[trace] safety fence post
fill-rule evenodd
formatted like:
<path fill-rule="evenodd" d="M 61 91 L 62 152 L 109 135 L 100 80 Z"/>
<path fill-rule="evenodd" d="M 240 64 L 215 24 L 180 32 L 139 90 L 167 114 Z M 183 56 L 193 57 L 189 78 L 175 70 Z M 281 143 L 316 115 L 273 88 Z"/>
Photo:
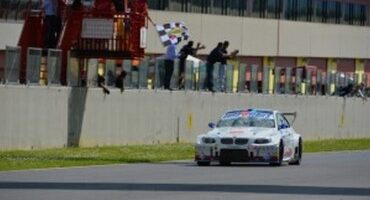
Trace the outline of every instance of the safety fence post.
<path fill-rule="evenodd" d="M 164 83 L 164 76 L 165 72 L 164 65 L 164 59 L 156 59 L 155 63 L 155 67 L 154 74 L 155 72 L 154 83 L 155 89 L 159 89 L 163 87 Z"/>
<path fill-rule="evenodd" d="M 26 70 L 27 68 L 26 77 L 26 83 L 29 85 L 39 85 L 40 83 L 40 71 L 42 54 L 42 50 L 41 48 L 37 48 L 29 47 L 27 50 L 27 65 Z M 43 78 L 45 78 L 45 69 L 43 69 Z"/>
<path fill-rule="evenodd" d="M 285 70 L 285 78 L 284 93 L 287 94 L 291 94 L 292 92 L 292 86 L 291 88 L 292 82 L 292 67 L 286 67 Z"/>
<path fill-rule="evenodd" d="M 190 61 L 186 61 L 185 65 L 184 80 L 183 79 L 184 83 L 185 90 L 192 90 L 193 88 L 193 83 L 194 81 L 193 82 L 194 75 L 193 77 L 194 66 L 194 62 Z"/>
<path fill-rule="evenodd" d="M 206 70 L 207 66 L 206 68 L 206 63 L 201 62 L 199 65 L 199 68 L 197 74 L 198 72 L 198 78 L 197 82 L 196 89 L 199 91 L 203 90 L 205 87 Z"/>
<path fill-rule="evenodd" d="M 303 90 L 302 92 L 302 77 L 303 69 L 299 68 L 294 69 L 296 70 L 295 75 L 295 94 L 302 94 Z"/>
<path fill-rule="evenodd" d="M 19 84 L 20 64 L 20 57 L 21 49 L 20 47 L 16 47 L 6 46 L 5 63 L 5 71 L 4 75 L 5 83 L 8 84 Z"/>
<path fill-rule="evenodd" d="M 245 92 L 246 80 L 246 75 L 247 65 L 243 63 L 242 62 L 239 66 L 238 82 L 237 87 L 237 92 Z"/>
<path fill-rule="evenodd" d="M 144 58 L 141 62 L 138 71 L 139 71 L 138 74 L 139 77 L 137 78 L 139 79 L 138 82 L 139 82 L 138 85 L 139 88 L 144 88 L 144 89 L 148 88 L 148 70 L 149 60 L 148 58 Z"/>
<path fill-rule="evenodd" d="M 305 80 L 305 94 L 308 95 L 312 95 L 312 70 L 310 69 L 306 69 Z"/>
<path fill-rule="evenodd" d="M 213 88 L 216 92 L 220 92 L 221 90 L 221 83 L 220 70 L 222 70 L 221 67 L 222 67 L 220 63 L 215 63 L 214 66 L 213 76 L 213 80 L 214 88 Z"/>
<path fill-rule="evenodd" d="M 274 71 L 274 93 L 276 94 L 280 94 L 282 93 L 281 82 L 281 67 L 275 66 Z"/>
<path fill-rule="evenodd" d="M 226 64 L 228 65 L 224 65 L 224 70 L 225 68 L 224 74 L 225 72 L 224 77 L 224 82 L 223 91 L 228 93 L 232 93 L 233 91 L 233 82 L 234 78 L 233 80 L 234 74 L 234 66 L 232 65 Z"/>
<path fill-rule="evenodd" d="M 256 65 L 251 65 L 250 70 L 251 68 L 250 73 L 250 92 L 254 93 L 258 93 L 258 66 Z"/>
<path fill-rule="evenodd" d="M 268 66 L 263 66 L 263 73 L 262 88 L 262 93 L 265 94 L 269 94 L 269 77 L 271 68 Z"/>
<path fill-rule="evenodd" d="M 50 49 L 48 50 L 47 63 L 47 81 L 48 85 L 60 85 L 61 67 L 62 55 L 62 51 L 59 49 Z"/>

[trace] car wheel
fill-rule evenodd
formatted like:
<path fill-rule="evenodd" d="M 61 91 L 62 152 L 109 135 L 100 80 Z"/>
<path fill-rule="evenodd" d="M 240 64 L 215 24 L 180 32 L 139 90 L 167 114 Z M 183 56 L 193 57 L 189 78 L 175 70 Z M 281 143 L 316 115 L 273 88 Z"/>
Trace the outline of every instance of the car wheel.
<path fill-rule="evenodd" d="M 295 153 L 295 159 L 294 161 L 289 163 L 291 165 L 299 165 L 301 164 L 302 156 L 302 140 L 300 137 L 299 141 L 298 146 Z"/>
<path fill-rule="evenodd" d="M 279 160 L 276 162 L 270 163 L 271 166 L 281 166 L 283 161 L 284 151 L 284 145 L 283 141 L 280 141 L 279 148 L 279 154 L 278 152 L 279 156 Z"/>
<path fill-rule="evenodd" d="M 197 165 L 200 166 L 209 166 L 210 165 L 210 161 L 197 161 Z"/>

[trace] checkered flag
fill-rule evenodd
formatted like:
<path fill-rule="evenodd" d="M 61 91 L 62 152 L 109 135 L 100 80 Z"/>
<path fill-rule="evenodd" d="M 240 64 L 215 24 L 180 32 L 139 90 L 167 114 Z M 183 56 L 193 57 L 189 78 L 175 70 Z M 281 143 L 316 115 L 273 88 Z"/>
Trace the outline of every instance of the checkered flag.
<path fill-rule="evenodd" d="M 183 22 L 172 22 L 170 23 L 162 24 L 158 25 L 157 23 L 156 28 L 156 29 L 163 45 L 165 47 L 171 44 L 175 44 L 179 43 L 183 40 L 187 40 L 189 37 L 189 32 L 187 28 Z"/>

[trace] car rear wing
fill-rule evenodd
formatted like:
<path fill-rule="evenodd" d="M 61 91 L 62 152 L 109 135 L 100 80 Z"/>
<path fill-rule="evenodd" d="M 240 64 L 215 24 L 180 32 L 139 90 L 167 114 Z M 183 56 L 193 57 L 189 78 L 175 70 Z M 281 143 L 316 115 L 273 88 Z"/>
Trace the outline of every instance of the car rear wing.
<path fill-rule="evenodd" d="M 289 123 L 292 125 L 293 125 L 295 121 L 297 116 L 297 112 L 286 112 L 284 113 L 280 113 L 286 118 L 288 118 L 292 120 L 291 122 L 289 119 Z"/>

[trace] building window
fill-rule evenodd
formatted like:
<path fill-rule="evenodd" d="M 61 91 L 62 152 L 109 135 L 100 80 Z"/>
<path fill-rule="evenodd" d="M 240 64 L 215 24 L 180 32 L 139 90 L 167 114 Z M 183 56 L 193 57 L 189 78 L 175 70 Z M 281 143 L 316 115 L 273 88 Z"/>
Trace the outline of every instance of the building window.
<path fill-rule="evenodd" d="M 342 4 L 340 2 L 336 2 L 336 15 L 335 22 L 336 24 L 340 24 L 341 23 L 342 15 Z"/>
<path fill-rule="evenodd" d="M 252 16 L 254 17 L 265 18 L 266 14 L 265 16 L 265 11 L 267 0 L 253 0 L 252 12 Z"/>
<path fill-rule="evenodd" d="M 169 0 L 148 0 L 148 5 L 149 9 L 160 10 L 168 10 L 169 8 Z"/>
<path fill-rule="evenodd" d="M 360 16 L 361 14 L 360 21 L 360 25 L 362 26 L 366 25 L 367 19 L 367 12 L 368 14 L 367 9 L 367 7 L 365 5 L 361 5 Z"/>
<path fill-rule="evenodd" d="M 335 23 L 336 21 L 336 2 L 332 1 L 328 1 L 327 4 L 327 22 L 330 23 Z"/>
<path fill-rule="evenodd" d="M 191 0 L 191 12 L 198 13 L 202 13 L 202 7 L 203 1 L 201 0 Z"/>
<path fill-rule="evenodd" d="M 246 0 L 229 0 L 229 15 L 236 16 L 246 16 L 247 2 Z"/>
<path fill-rule="evenodd" d="M 281 17 L 283 2 L 283 0 L 267 0 L 266 7 L 267 18 L 272 18 L 279 19 Z"/>
<path fill-rule="evenodd" d="M 223 0 L 213 0 L 212 11 L 213 14 L 221 14 L 219 15 L 223 14 Z"/>
<path fill-rule="evenodd" d="M 298 12 L 297 14 L 298 7 L 297 2 L 298 4 L 297 0 L 286 0 L 285 3 L 285 19 L 292 20 L 297 20 L 297 18 Z"/>
<path fill-rule="evenodd" d="M 201 9 L 201 13 L 210 13 L 211 0 L 201 0 L 202 2 Z"/>
<path fill-rule="evenodd" d="M 171 0 L 169 3 L 169 8 L 171 11 L 186 12 L 183 9 L 183 1 L 185 0 Z"/>
<path fill-rule="evenodd" d="M 353 8 L 353 13 L 354 17 L 353 24 L 356 25 L 364 25 L 365 23 L 364 19 L 364 15 L 365 13 L 361 12 L 365 9 L 363 9 L 363 5 L 357 4 L 355 4 Z"/>
<path fill-rule="evenodd" d="M 289 20 L 300 21 L 312 21 L 324 23 L 342 24 L 351 24 L 363 26 L 366 25 L 370 25 L 368 20 L 369 16 L 369 12 L 368 5 L 364 5 L 351 3 L 341 3 L 344 1 L 338 0 L 148 0 L 149 9 L 162 10 L 168 10 L 182 12 L 209 13 L 221 15 L 242 16 L 279 19 L 282 18 Z M 18 9 L 14 9 L 16 4 L 13 2 L 22 2 L 28 0 L 0 0 L 0 18 L 6 19 L 9 16 L 16 19 L 23 15 L 17 13 Z M 40 0 L 31 0 L 35 2 Z"/>
<path fill-rule="evenodd" d="M 19 6 L 18 9 L 17 19 L 19 19 L 24 20 L 26 17 L 27 12 L 29 9 L 30 5 L 30 1 L 28 0 L 20 0 Z"/>
<path fill-rule="evenodd" d="M 325 23 L 326 21 L 326 2 L 325 2 L 322 0 L 316 0 L 314 4 L 315 8 L 315 20 L 316 22 L 320 22 Z"/>
<path fill-rule="evenodd" d="M 7 14 L 11 1 L 9 0 L 2 0 L 0 3 L 0 19 L 5 19 L 7 18 Z"/>
<path fill-rule="evenodd" d="M 352 25 L 353 23 L 353 4 L 346 3 L 343 7 L 344 7 L 344 20 L 343 20 L 345 24 L 347 24 Z"/>
<path fill-rule="evenodd" d="M 9 9 L 7 15 L 7 20 L 17 20 L 18 10 L 18 9 L 20 2 L 19 0 L 12 0 L 10 3 Z"/>
<path fill-rule="evenodd" d="M 313 11 L 312 10 L 313 8 L 312 4 L 312 0 L 297 0 L 297 4 L 296 2 L 297 8 L 297 12 L 296 10 L 297 16 L 297 20 L 304 21 L 312 21 L 312 15 Z"/>

